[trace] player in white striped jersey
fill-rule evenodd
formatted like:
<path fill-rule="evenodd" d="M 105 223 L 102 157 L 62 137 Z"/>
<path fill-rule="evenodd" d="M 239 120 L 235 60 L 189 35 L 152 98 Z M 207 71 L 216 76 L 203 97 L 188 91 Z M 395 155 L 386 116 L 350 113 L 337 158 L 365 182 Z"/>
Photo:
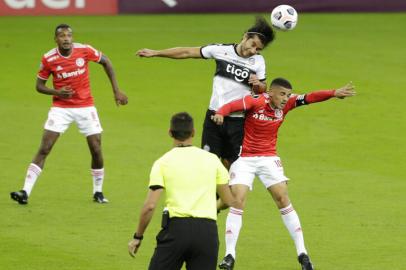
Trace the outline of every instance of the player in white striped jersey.
<path fill-rule="evenodd" d="M 258 93 L 266 91 L 266 85 L 265 60 L 259 53 L 274 40 L 274 32 L 265 19 L 261 17 L 257 17 L 255 24 L 246 31 L 238 44 L 216 44 L 199 47 L 179 47 L 160 50 L 143 49 L 139 50 L 136 54 L 141 57 L 163 57 L 175 59 L 200 58 L 207 59 L 215 59 L 216 63 L 216 69 L 213 81 L 212 95 L 210 101 L 204 124 L 202 139 L 202 148 L 215 154 L 220 158 L 227 167 L 238 158 L 243 137 L 244 113 L 238 112 L 226 118 L 222 126 L 218 126 L 211 121 L 211 117 L 215 114 L 215 111 L 225 104 L 235 100 L 240 99 L 252 92 Z"/>

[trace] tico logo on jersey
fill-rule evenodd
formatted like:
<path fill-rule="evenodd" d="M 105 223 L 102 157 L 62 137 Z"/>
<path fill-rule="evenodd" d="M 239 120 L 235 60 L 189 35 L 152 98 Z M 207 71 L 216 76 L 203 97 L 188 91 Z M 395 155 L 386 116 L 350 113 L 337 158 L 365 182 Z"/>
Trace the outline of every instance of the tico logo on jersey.
<path fill-rule="evenodd" d="M 234 65 L 230 64 L 228 64 L 226 70 L 227 72 L 232 74 L 235 75 L 234 78 L 236 81 L 241 82 L 242 82 L 249 77 L 249 69 L 246 68 L 242 69 L 239 68 Z"/>
<path fill-rule="evenodd" d="M 250 74 L 255 74 L 255 72 L 243 66 L 232 63 L 222 60 L 216 59 L 216 71 L 215 75 L 231 79 L 236 82 L 248 85 L 248 81 Z"/>

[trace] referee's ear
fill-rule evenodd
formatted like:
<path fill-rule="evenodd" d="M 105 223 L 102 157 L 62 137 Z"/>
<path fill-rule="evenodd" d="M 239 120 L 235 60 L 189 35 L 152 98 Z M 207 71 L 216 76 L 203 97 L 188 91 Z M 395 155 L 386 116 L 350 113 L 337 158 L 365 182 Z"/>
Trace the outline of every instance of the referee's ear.
<path fill-rule="evenodd" d="M 195 129 L 193 128 L 192 132 L 190 137 L 193 138 L 195 134 Z"/>
<path fill-rule="evenodd" d="M 168 133 L 171 138 L 175 138 L 174 137 L 171 130 L 169 128 Z"/>

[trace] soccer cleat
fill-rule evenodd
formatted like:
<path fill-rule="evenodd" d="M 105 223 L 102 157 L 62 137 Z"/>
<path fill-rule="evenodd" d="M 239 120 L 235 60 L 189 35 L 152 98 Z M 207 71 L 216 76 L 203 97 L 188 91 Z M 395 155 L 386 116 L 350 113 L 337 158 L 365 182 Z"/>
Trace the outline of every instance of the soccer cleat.
<path fill-rule="evenodd" d="M 11 199 L 15 200 L 16 201 L 20 204 L 27 204 L 28 202 L 28 196 L 25 190 L 19 190 L 21 191 L 11 192 L 10 195 Z"/>
<path fill-rule="evenodd" d="M 222 261 L 219 265 L 219 269 L 233 270 L 235 262 L 235 260 L 231 254 L 228 254 L 228 255 L 224 257 Z"/>
<path fill-rule="evenodd" d="M 105 198 L 102 192 L 95 192 L 93 196 L 94 202 L 101 203 L 107 203 L 109 202 L 108 199 Z"/>
<path fill-rule="evenodd" d="M 314 270 L 313 266 L 308 255 L 304 253 L 302 253 L 298 256 L 298 260 L 301 265 L 302 269 L 303 270 Z"/>

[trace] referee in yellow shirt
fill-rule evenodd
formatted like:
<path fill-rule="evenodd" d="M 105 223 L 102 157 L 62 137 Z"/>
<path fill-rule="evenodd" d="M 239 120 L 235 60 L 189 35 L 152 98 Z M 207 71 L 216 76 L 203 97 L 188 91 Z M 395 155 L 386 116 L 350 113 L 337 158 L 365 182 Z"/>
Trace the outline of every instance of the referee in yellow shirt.
<path fill-rule="evenodd" d="M 150 173 L 149 192 L 141 211 L 138 227 L 133 238 L 128 245 L 130 255 L 134 256 L 140 246 L 145 231 L 152 217 L 163 190 L 166 192 L 165 206 L 169 215 L 166 219 L 165 210 L 162 221 L 162 229 L 157 236 L 157 246 L 150 262 L 148 270 L 179 270 L 185 262 L 188 270 L 212 270 L 216 269 L 219 245 L 217 227 L 216 191 L 226 204 L 239 208 L 238 204 L 234 199 L 228 186 L 229 174 L 216 155 L 191 145 L 194 134 L 193 119 L 187 112 L 175 114 L 172 118 L 169 133 L 174 140 L 174 147 L 155 162 Z"/>

